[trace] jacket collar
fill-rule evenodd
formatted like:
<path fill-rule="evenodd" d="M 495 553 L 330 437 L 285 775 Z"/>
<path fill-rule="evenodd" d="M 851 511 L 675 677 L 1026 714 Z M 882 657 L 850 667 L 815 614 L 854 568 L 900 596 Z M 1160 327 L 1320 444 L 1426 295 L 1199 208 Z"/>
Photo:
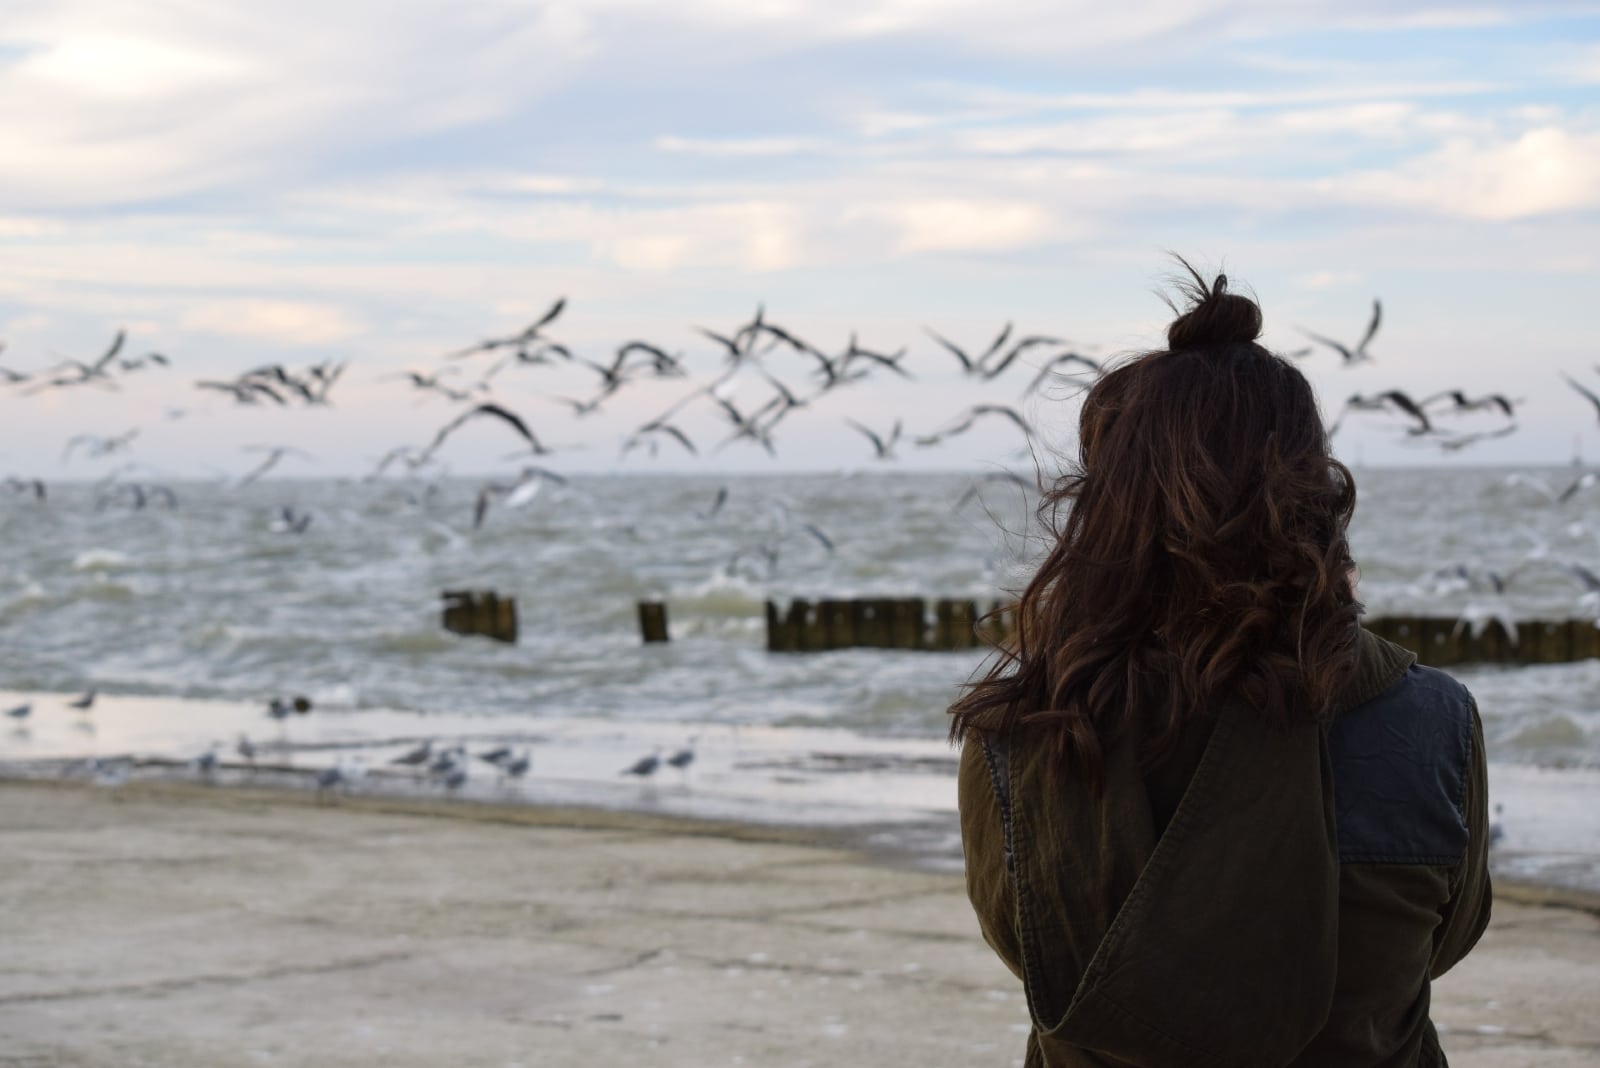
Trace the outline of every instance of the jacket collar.
<path fill-rule="evenodd" d="M 1396 684 L 1417 661 L 1415 654 L 1362 628 L 1358 628 L 1356 666 L 1337 691 L 1331 705 L 1332 714 L 1336 715 L 1373 699 Z"/>

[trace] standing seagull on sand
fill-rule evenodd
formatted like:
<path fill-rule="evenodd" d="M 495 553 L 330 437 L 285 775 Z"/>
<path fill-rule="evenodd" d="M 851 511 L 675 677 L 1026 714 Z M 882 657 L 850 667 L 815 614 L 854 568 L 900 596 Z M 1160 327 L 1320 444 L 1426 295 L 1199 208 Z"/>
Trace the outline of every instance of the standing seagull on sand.
<path fill-rule="evenodd" d="M 95 701 L 97 694 L 96 689 L 90 689 L 81 696 L 69 702 L 67 707 L 81 711 L 87 711 L 91 709 Z"/>
<path fill-rule="evenodd" d="M 25 721 L 31 715 L 32 709 L 31 703 L 26 703 L 6 710 L 5 715 L 10 718 L 19 722 Z"/>
<path fill-rule="evenodd" d="M 629 767 L 623 770 L 620 774 L 637 776 L 643 779 L 653 776 L 660 766 L 661 762 L 661 747 L 657 746 L 651 755 L 642 757 Z"/>
<path fill-rule="evenodd" d="M 667 758 L 666 763 L 675 768 L 686 777 L 688 767 L 694 762 L 696 755 L 695 746 L 698 735 L 689 738 L 683 747 L 672 754 Z"/>

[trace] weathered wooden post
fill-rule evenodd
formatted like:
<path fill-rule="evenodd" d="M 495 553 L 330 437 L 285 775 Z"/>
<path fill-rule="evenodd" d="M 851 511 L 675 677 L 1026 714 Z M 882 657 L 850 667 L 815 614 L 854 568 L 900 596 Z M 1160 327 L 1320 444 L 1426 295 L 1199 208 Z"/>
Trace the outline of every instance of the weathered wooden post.
<path fill-rule="evenodd" d="M 847 600 L 827 599 L 818 603 L 818 615 L 824 634 L 825 647 L 829 649 L 839 649 L 852 647 L 857 644 L 853 603 Z"/>
<path fill-rule="evenodd" d="M 669 639 L 667 612 L 665 603 L 657 601 L 640 601 L 638 605 L 639 620 L 644 643 L 667 643 Z"/>
<path fill-rule="evenodd" d="M 1388 624 L 1381 636 L 1408 650 L 1422 659 L 1423 646 L 1421 639 L 1421 630 L 1419 621 L 1414 618 L 1392 617 L 1385 621 Z"/>
<path fill-rule="evenodd" d="M 1571 636 L 1572 649 L 1571 654 L 1574 660 L 1600 658 L 1600 623 L 1585 619 L 1573 620 Z"/>
<path fill-rule="evenodd" d="M 787 624 L 795 636 L 795 650 L 807 652 L 821 651 L 827 649 L 827 635 L 814 605 L 807 600 L 795 599 L 790 603 Z"/>
<path fill-rule="evenodd" d="M 935 605 L 935 626 L 934 647 L 943 650 L 972 648 L 979 642 L 974 628 L 977 614 L 976 605 L 972 600 L 952 599 L 939 599 Z"/>
<path fill-rule="evenodd" d="M 1462 663 L 1465 659 L 1462 637 L 1462 632 L 1451 619 L 1426 618 L 1419 620 L 1421 652 L 1418 659 L 1430 666 L 1450 666 Z"/>
<path fill-rule="evenodd" d="M 988 611 L 975 624 L 974 631 L 980 645 L 999 646 L 1010 640 L 1013 636 L 1016 624 L 1016 602 L 996 600 L 991 602 Z"/>
<path fill-rule="evenodd" d="M 789 652 L 796 651 L 798 647 L 797 636 L 784 615 L 780 613 L 776 603 L 769 600 L 765 603 L 767 623 L 768 650 L 774 652 Z"/>
<path fill-rule="evenodd" d="M 1567 662 L 1572 659 L 1572 642 L 1570 622 L 1531 621 L 1519 629 L 1524 663 L 1556 663 Z"/>
<path fill-rule="evenodd" d="M 1465 662 L 1502 663 L 1518 660 L 1518 644 L 1498 619 L 1490 619 L 1475 638 L 1468 635 Z M 1464 626 L 1458 622 L 1457 627 Z"/>
<path fill-rule="evenodd" d="M 485 636 L 498 641 L 513 643 L 517 640 L 518 624 L 514 597 L 501 598 L 493 591 L 446 590 L 442 592 L 443 602 L 442 625 L 453 633 Z"/>
<path fill-rule="evenodd" d="M 852 602 L 853 621 L 856 645 L 864 647 L 882 648 L 889 646 L 888 627 L 888 615 L 884 607 L 885 602 L 880 599 L 859 599 Z"/>
<path fill-rule="evenodd" d="M 889 601 L 890 613 L 890 647 L 902 649 L 920 649 L 926 647 L 925 601 L 920 598 L 897 598 Z"/>

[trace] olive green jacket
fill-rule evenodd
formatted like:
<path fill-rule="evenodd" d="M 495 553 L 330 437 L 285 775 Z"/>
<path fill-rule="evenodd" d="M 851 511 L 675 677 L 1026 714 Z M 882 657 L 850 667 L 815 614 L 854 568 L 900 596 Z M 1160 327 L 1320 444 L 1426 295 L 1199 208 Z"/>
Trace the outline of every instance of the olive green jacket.
<path fill-rule="evenodd" d="M 1135 730 L 1111 741 L 1105 753 L 1105 790 L 1097 799 L 1080 782 L 1049 782 L 1046 751 L 1021 724 L 968 735 L 962 751 L 959 791 L 968 891 L 985 939 L 1023 983 L 1032 1023 L 1027 1066 L 1177 1065 L 1443 1065 L 1445 1061 L 1428 1015 L 1430 982 L 1470 951 L 1487 923 L 1491 897 L 1486 865 L 1487 805 L 1481 725 L 1471 695 L 1445 674 L 1415 665 L 1415 656 L 1363 630 L 1355 669 L 1325 723 L 1278 729 L 1234 702 L 1192 721 L 1174 758 L 1155 772 L 1141 771 Z"/>

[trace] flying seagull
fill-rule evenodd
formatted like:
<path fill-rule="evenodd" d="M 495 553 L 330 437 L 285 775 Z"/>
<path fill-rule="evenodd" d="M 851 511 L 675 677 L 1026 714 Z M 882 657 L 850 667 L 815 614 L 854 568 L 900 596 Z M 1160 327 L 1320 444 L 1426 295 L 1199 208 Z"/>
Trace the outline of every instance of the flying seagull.
<path fill-rule="evenodd" d="M 1332 348 L 1340 353 L 1346 367 L 1373 359 L 1366 349 L 1380 327 L 1382 314 L 1380 301 L 1375 299 L 1373 303 L 1373 313 L 1366 331 L 1359 343 L 1352 348 L 1338 341 L 1301 329 L 1313 341 Z"/>

